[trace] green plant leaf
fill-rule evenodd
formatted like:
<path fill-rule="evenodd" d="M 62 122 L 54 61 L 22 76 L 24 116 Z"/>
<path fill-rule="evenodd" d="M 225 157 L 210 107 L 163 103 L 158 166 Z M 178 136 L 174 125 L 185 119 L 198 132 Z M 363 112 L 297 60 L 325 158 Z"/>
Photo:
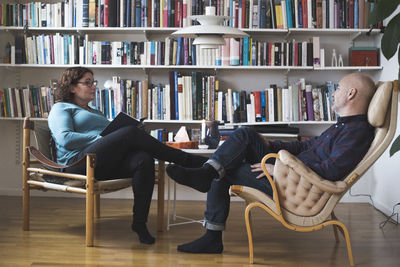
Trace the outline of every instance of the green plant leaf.
<path fill-rule="evenodd" d="M 400 137 L 399 135 L 393 143 L 390 149 L 390 157 L 394 155 L 394 154 L 400 150 Z"/>
<path fill-rule="evenodd" d="M 373 10 L 369 16 L 368 21 L 368 25 L 375 24 L 378 22 L 383 20 L 392 14 L 400 3 L 400 0 L 381 0 L 375 5 Z"/>
<path fill-rule="evenodd" d="M 391 19 L 385 30 L 385 32 L 382 38 L 381 43 L 382 53 L 384 54 L 385 58 L 389 60 L 391 58 L 392 58 L 396 51 L 400 41 L 400 13 Z"/>

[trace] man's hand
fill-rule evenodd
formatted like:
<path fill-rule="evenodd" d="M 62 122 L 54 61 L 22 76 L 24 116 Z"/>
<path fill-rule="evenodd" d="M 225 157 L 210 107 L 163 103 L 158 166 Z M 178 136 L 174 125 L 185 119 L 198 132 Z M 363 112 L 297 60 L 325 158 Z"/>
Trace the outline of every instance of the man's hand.
<path fill-rule="evenodd" d="M 263 171 L 261 165 L 261 163 L 257 163 L 252 165 L 251 166 L 252 170 L 250 171 L 255 172 L 262 172 L 255 178 L 259 179 L 265 176 L 266 176 Z M 273 174 L 274 169 L 274 165 L 270 164 L 265 164 L 266 169 L 270 175 Z"/>

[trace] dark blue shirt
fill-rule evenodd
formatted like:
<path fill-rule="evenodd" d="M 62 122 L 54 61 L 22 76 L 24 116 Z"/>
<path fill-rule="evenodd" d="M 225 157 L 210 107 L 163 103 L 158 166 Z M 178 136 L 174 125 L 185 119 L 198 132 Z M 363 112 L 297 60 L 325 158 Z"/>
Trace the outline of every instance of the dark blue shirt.
<path fill-rule="evenodd" d="M 295 155 L 307 166 L 313 170 L 322 177 L 328 180 L 335 181 L 343 179 L 361 160 L 367 152 L 374 138 L 374 128 L 368 123 L 366 115 L 354 115 L 356 116 L 339 117 L 337 123 L 330 127 L 318 137 L 315 137 L 302 142 L 298 141 L 286 142 L 276 141 L 270 142 L 270 149 L 274 152 L 284 149 Z"/>

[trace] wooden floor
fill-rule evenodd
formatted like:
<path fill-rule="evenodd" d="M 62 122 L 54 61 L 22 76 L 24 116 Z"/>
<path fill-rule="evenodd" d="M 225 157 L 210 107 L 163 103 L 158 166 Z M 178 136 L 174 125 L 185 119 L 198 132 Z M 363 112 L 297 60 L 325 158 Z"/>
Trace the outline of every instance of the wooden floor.
<path fill-rule="evenodd" d="M 89 248 L 85 247 L 84 200 L 75 198 L 33 198 L 31 205 L 31 230 L 26 232 L 21 230 L 21 198 L 0 196 L 0 266 L 175 266 L 248 266 L 248 245 L 244 222 L 244 204 L 240 202 L 233 202 L 227 230 L 224 234 L 224 252 L 220 255 L 194 254 L 177 253 L 176 245 L 193 240 L 203 234 L 204 228 L 198 223 L 172 227 L 170 231 L 156 233 L 156 205 L 152 205 L 149 221 L 149 229 L 157 238 L 155 245 L 143 245 L 139 243 L 136 235 L 130 231 L 132 201 L 128 200 L 102 200 L 102 218 L 98 220 L 95 229 L 95 247 Z M 286 229 L 260 210 L 255 212 L 253 216 L 255 231 L 255 266 L 349 266 L 344 240 L 335 244 L 332 228 L 328 228 L 312 233 L 296 233 Z M 340 204 L 336 210 L 336 214 L 349 228 L 356 266 L 400 266 L 400 228 L 389 223 L 382 231 L 377 224 L 384 220 L 383 215 L 368 204 Z M 201 219 L 205 204 L 201 202 L 178 202 L 179 215 Z"/>

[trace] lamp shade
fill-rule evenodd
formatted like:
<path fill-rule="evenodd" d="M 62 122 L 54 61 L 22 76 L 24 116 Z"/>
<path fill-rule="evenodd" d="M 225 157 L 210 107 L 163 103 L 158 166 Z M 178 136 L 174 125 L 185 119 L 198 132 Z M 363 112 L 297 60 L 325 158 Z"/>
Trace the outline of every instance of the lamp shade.
<path fill-rule="evenodd" d="M 176 31 L 172 33 L 173 36 L 177 36 L 189 38 L 195 38 L 193 45 L 200 45 L 201 48 L 217 48 L 221 45 L 225 45 L 225 41 L 224 38 L 236 38 L 248 36 L 248 34 L 236 28 L 221 25 L 224 21 L 232 18 L 228 16 L 215 16 L 215 7 L 211 6 L 206 6 L 206 15 L 201 15 L 191 16 L 188 18 L 199 22 L 201 25 L 196 25 L 183 28 Z"/>

